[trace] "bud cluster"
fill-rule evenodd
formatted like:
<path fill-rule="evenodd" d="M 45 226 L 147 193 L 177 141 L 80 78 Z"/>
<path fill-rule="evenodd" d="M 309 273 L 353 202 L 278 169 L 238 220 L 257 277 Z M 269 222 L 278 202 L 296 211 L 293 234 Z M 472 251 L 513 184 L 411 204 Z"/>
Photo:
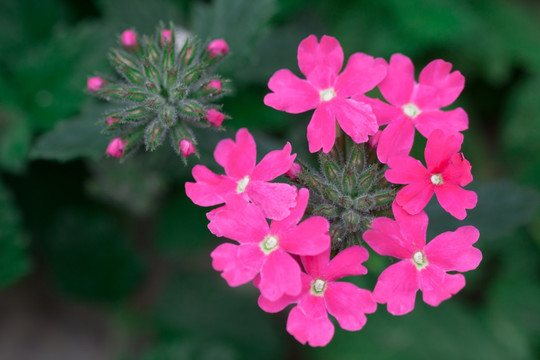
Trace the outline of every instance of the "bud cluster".
<path fill-rule="evenodd" d="M 153 151 L 161 145 L 168 133 L 174 150 L 184 158 L 195 152 L 196 141 L 190 128 L 192 126 L 220 128 L 225 116 L 214 102 L 227 92 L 223 85 L 224 80 L 211 72 L 228 51 L 228 47 L 225 41 L 220 39 L 204 44 L 190 36 L 183 44 L 176 44 L 174 28 L 171 24 L 169 29 L 160 28 L 155 36 L 142 36 L 141 40 L 133 30 L 126 30 L 120 37 L 122 48 L 112 49 L 109 55 L 109 61 L 121 78 L 115 80 L 98 77 L 88 78 L 88 89 L 91 94 L 109 101 L 125 104 L 124 108 L 105 114 L 106 125 L 103 132 L 114 137 L 113 141 L 123 144 L 121 151 L 106 151 L 112 156 L 121 157 L 135 150 L 144 143 L 146 150 Z"/>
<path fill-rule="evenodd" d="M 369 229 L 372 221 L 376 217 L 388 215 L 392 202 L 395 198 L 396 190 L 385 178 L 384 173 L 386 166 L 381 166 L 374 156 L 369 156 L 372 152 L 370 147 L 363 144 L 357 144 L 351 141 L 344 141 L 343 150 L 336 150 L 337 146 L 327 154 L 320 152 L 318 156 L 320 164 L 320 173 L 303 163 L 301 171 L 291 180 L 298 185 L 309 189 L 311 196 L 307 214 L 323 216 L 330 221 L 330 234 L 332 238 L 332 250 L 338 251 L 356 244 L 360 245 L 362 241 L 362 234 Z"/>

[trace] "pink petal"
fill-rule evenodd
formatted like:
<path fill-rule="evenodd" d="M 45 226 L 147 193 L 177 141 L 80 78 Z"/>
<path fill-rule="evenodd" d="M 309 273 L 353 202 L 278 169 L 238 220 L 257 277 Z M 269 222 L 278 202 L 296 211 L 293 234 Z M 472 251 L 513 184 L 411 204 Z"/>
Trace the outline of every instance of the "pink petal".
<path fill-rule="evenodd" d="M 455 101 L 463 89 L 465 83 L 465 79 L 459 71 L 455 71 L 451 73 L 452 64 L 439 59 L 431 62 L 422 70 L 419 76 L 419 83 L 423 85 L 434 86 L 437 90 L 437 97 L 438 107 L 444 107 L 449 105 Z"/>
<path fill-rule="evenodd" d="M 380 58 L 375 59 L 371 56 L 361 53 L 355 53 L 350 57 L 346 67 L 342 73 L 338 77 L 335 87 L 336 93 L 341 97 L 349 97 L 361 94 L 371 90 L 385 78 L 387 66 L 386 61 Z"/>
<path fill-rule="evenodd" d="M 326 346 L 331 340 L 334 334 L 335 329 L 331 321 L 329 320 L 327 315 L 317 318 L 310 318 L 297 306 L 292 309 L 287 320 L 287 331 L 294 336 L 296 340 L 303 344 L 307 343 L 311 346 Z"/>
<path fill-rule="evenodd" d="M 472 168 L 469 161 L 465 159 L 461 153 L 453 155 L 450 160 L 450 163 L 441 173 L 444 183 L 462 186 L 465 186 L 470 183 L 473 179 L 471 172 Z"/>
<path fill-rule="evenodd" d="M 417 84 L 411 98 L 411 103 L 415 104 L 421 112 L 435 111 L 439 109 L 437 98 L 437 89 L 431 86 Z"/>
<path fill-rule="evenodd" d="M 281 175 L 285 174 L 291 167 L 297 154 L 291 155 L 291 146 L 288 142 L 283 149 L 269 152 L 255 167 L 250 177 L 251 180 L 270 181 Z"/>
<path fill-rule="evenodd" d="M 374 313 L 377 307 L 377 303 L 373 300 L 371 292 L 361 289 L 350 283 L 344 282 L 330 282 L 327 286 L 324 296 L 328 312 L 336 318 L 342 328 L 346 330 L 353 331 L 360 330 L 365 324 L 367 320 L 365 313 Z"/>
<path fill-rule="evenodd" d="M 428 179 L 424 182 L 419 182 L 408 185 L 399 191 L 396 197 L 396 202 L 406 211 L 410 214 L 413 215 L 420 213 L 425 207 L 433 195 L 435 187 Z"/>
<path fill-rule="evenodd" d="M 227 205 L 220 210 L 213 213 L 209 226 L 209 228 L 215 235 L 222 236 L 235 240 L 241 243 L 258 243 L 264 240 L 265 236 L 269 235 L 269 226 L 261 210 L 255 205 L 243 200 L 240 196 L 232 195 L 227 198 Z"/>
<path fill-rule="evenodd" d="M 253 180 L 249 182 L 248 186 L 246 188 L 246 192 L 252 202 L 261 207 L 264 214 L 267 218 L 278 220 L 284 219 L 286 217 L 290 214 L 290 209 L 296 205 L 297 188 L 291 185 L 280 183 L 271 183 Z"/>
<path fill-rule="evenodd" d="M 266 260 L 262 267 L 260 274 L 261 280 L 259 284 L 259 288 L 262 295 L 269 300 L 274 301 L 278 299 L 285 294 L 293 296 L 297 296 L 301 292 L 302 286 L 301 277 L 301 273 L 299 265 L 290 255 L 280 248 L 278 248 L 266 256 Z"/>
<path fill-rule="evenodd" d="M 390 256 L 401 259 L 406 259 L 412 257 L 415 248 L 408 239 L 404 239 L 400 229 L 399 224 L 395 221 L 385 217 L 380 217 L 373 220 L 372 225 L 372 229 L 364 232 L 363 237 L 364 241 L 377 253 L 384 256 Z"/>
<path fill-rule="evenodd" d="M 428 138 L 425 150 L 425 156 L 427 168 L 431 174 L 441 173 L 449 164 L 452 156 L 460 151 L 462 140 L 460 137 L 445 134 L 440 130 L 435 130 Z"/>
<path fill-rule="evenodd" d="M 373 299 L 379 303 L 387 303 L 388 312 L 394 315 L 403 315 L 413 310 L 415 302 L 416 293 L 419 288 L 418 271 L 410 259 L 405 259 L 386 268 L 379 277 L 373 293 Z"/>
<path fill-rule="evenodd" d="M 328 249 L 319 254 L 315 256 L 302 256 L 301 258 L 302 264 L 306 273 L 310 275 L 313 278 L 323 278 L 328 264 L 331 250 L 330 247 Z"/>
<path fill-rule="evenodd" d="M 415 182 L 422 182 L 430 178 L 431 174 L 427 170 L 420 161 L 408 156 L 395 156 L 388 159 L 388 165 L 390 168 L 385 172 L 385 176 L 388 181 L 395 184 L 407 184 Z"/>
<path fill-rule="evenodd" d="M 329 224 L 328 220 L 320 216 L 315 216 L 307 219 L 302 222 L 297 226 L 279 235 L 280 242 L 280 246 L 288 252 L 298 255 L 305 256 L 311 256 L 319 254 L 326 250 L 330 247 L 331 239 L 328 233 L 330 224 Z"/>
<path fill-rule="evenodd" d="M 369 259 L 369 254 L 367 250 L 361 246 L 355 245 L 340 252 L 331 260 L 324 272 L 323 276 L 325 280 L 332 281 L 343 277 L 355 275 L 363 275 L 367 274 L 367 269 L 361 264 Z"/>
<path fill-rule="evenodd" d="M 332 69 L 337 74 L 340 70 L 343 64 L 343 51 L 337 39 L 325 35 L 321 38 L 320 45 L 317 40 L 317 39 L 314 35 L 310 35 L 300 43 L 297 54 L 299 67 L 302 73 L 307 77 L 313 70 L 317 66 L 323 65 Z"/>
<path fill-rule="evenodd" d="M 335 116 L 329 110 L 328 102 L 323 102 L 316 109 L 307 128 L 307 137 L 309 145 L 309 151 L 312 153 L 319 151 L 322 147 L 323 153 L 328 153 L 333 147 L 335 140 Z"/>
<path fill-rule="evenodd" d="M 270 228 L 273 234 L 278 234 L 284 232 L 293 227 L 301 220 L 304 215 L 308 202 L 309 196 L 309 190 L 305 188 L 301 188 L 298 192 L 298 195 L 296 199 L 296 206 L 290 209 L 290 214 L 285 218 L 281 220 L 276 220 L 272 221 Z"/>
<path fill-rule="evenodd" d="M 401 54 L 395 54 L 391 57 L 387 72 L 387 76 L 378 86 L 385 99 L 393 105 L 402 106 L 407 104 L 411 101 L 411 97 L 415 85 L 414 74 L 414 67 L 411 60 L 407 57 Z"/>
<path fill-rule="evenodd" d="M 424 137 L 428 138 L 434 130 L 441 130 L 445 133 L 451 135 L 462 135 L 458 132 L 468 129 L 468 114 L 461 108 L 457 108 L 449 111 L 441 111 L 439 110 L 422 112 L 418 116 L 414 118 L 413 123 L 416 128 Z"/>
<path fill-rule="evenodd" d="M 243 128 L 236 133 L 236 143 L 230 139 L 226 139 L 219 142 L 214 152 L 214 156 L 218 164 L 220 164 L 225 170 L 226 174 L 232 177 L 236 180 L 240 180 L 245 176 L 250 174 L 253 170 L 255 166 L 256 156 L 256 145 L 252 136 L 247 129 Z"/>
<path fill-rule="evenodd" d="M 443 208 L 453 216 L 462 221 L 467 216 L 466 209 L 473 209 L 477 203 L 477 196 L 475 192 L 463 189 L 457 186 L 449 184 L 443 184 L 435 187 L 435 193 L 440 204 Z"/>
<path fill-rule="evenodd" d="M 236 245 L 228 243 L 224 243 L 216 248 L 211 254 L 213 260 L 212 264 L 215 270 L 219 271 L 223 271 L 221 275 L 228 283 L 231 286 L 235 287 L 247 283 L 255 277 L 260 270 L 264 260 L 264 254 L 261 250 L 258 244 Z"/>
<path fill-rule="evenodd" d="M 429 220 L 427 214 L 422 211 L 417 214 L 412 215 L 399 206 L 395 201 L 392 205 L 392 210 L 396 221 L 399 225 L 402 236 L 407 242 L 411 244 L 412 248 L 416 250 L 422 249 L 425 245 L 426 241 L 426 234 Z"/>
<path fill-rule="evenodd" d="M 266 312 L 270 313 L 274 313 L 278 312 L 282 310 L 289 305 L 297 302 L 303 297 L 309 295 L 310 286 L 311 282 L 311 277 L 301 272 L 302 280 L 302 290 L 298 296 L 284 295 L 275 301 L 271 301 L 260 295 L 258 299 L 258 304 L 260 308 Z M 260 275 L 254 279 L 254 284 L 257 288 L 260 282 Z M 256 283 L 257 278 L 259 280 L 257 284 Z"/>
<path fill-rule="evenodd" d="M 336 117 L 339 124 L 345 133 L 350 136 L 355 143 L 362 143 L 368 141 L 368 136 L 376 133 L 379 127 L 376 118 L 368 104 L 360 103 L 350 99 L 344 99 L 336 97 L 329 104 L 331 113 Z"/>
<path fill-rule="evenodd" d="M 461 274 L 448 274 L 436 266 L 427 265 L 427 267 L 420 271 L 418 276 L 419 286 L 423 294 L 423 298 L 424 302 L 432 306 L 438 306 L 443 301 L 450 298 L 453 295 L 460 291 L 465 285 L 465 277 Z"/>
<path fill-rule="evenodd" d="M 387 163 L 389 158 L 396 156 L 407 156 L 412 148 L 414 137 L 414 127 L 412 122 L 407 116 L 403 115 L 389 123 L 385 129 L 381 133 L 377 147 L 377 158 L 383 163 Z"/>
<path fill-rule="evenodd" d="M 316 66 L 312 71 L 307 77 L 308 82 L 318 91 L 325 90 L 329 89 L 334 87 L 337 77 L 337 74 L 331 68 L 324 66 Z M 320 100 L 320 94 L 319 97 Z"/>
<path fill-rule="evenodd" d="M 267 94 L 264 98 L 264 104 L 278 110 L 294 114 L 301 113 L 314 108 L 320 103 L 320 96 L 318 91 L 314 89 L 310 83 L 305 80 L 299 78 L 290 71 L 286 69 L 280 69 L 269 80 L 268 86 L 273 93 Z"/>
<path fill-rule="evenodd" d="M 376 98 L 371 98 L 367 96 L 363 95 L 357 95 L 352 98 L 353 100 L 364 103 L 370 105 L 379 125 L 380 126 L 388 124 L 393 121 L 404 116 L 403 110 L 399 107 L 394 106 L 386 103 Z"/>
<path fill-rule="evenodd" d="M 185 188 L 187 196 L 196 204 L 200 206 L 211 206 L 224 203 L 227 195 L 235 192 L 237 186 L 235 182 L 226 176 L 216 174 L 203 165 L 196 165 L 191 172 L 197 183 L 187 182 L 186 181 Z"/>
<path fill-rule="evenodd" d="M 480 250 L 471 246 L 479 239 L 479 232 L 474 226 L 463 226 L 452 232 L 446 232 L 437 236 L 425 246 L 424 252 L 429 263 L 434 265 L 446 271 L 456 271 L 463 272 L 472 270 L 477 268 L 482 258 L 482 254 Z"/>

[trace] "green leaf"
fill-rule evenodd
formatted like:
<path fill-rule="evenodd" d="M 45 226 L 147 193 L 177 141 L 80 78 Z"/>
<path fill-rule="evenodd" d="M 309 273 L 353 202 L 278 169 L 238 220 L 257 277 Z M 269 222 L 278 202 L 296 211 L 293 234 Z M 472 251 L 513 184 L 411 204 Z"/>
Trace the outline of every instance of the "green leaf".
<path fill-rule="evenodd" d="M 0 182 L 0 288 L 3 288 L 16 282 L 28 273 L 31 267 L 30 261 L 26 252 L 27 240 L 22 230 L 20 218 L 18 211 L 13 201 L 10 191 Z"/>
<path fill-rule="evenodd" d="M 68 161 L 79 157 L 97 159 L 104 156 L 107 145 L 110 140 L 106 135 L 101 134 L 101 126 L 95 123 L 103 117 L 103 113 L 111 107 L 102 103 L 97 103 L 92 101 L 85 107 L 80 115 L 70 120 L 59 122 L 54 129 L 38 138 L 38 139 L 33 147 L 30 155 L 32 159 L 41 159 L 61 161 Z"/>
<path fill-rule="evenodd" d="M 20 173 L 26 166 L 28 154 L 30 146 L 30 131 L 27 120 L 23 114 L 19 111 L 0 108 L 0 166 L 5 170 L 16 173 Z"/>

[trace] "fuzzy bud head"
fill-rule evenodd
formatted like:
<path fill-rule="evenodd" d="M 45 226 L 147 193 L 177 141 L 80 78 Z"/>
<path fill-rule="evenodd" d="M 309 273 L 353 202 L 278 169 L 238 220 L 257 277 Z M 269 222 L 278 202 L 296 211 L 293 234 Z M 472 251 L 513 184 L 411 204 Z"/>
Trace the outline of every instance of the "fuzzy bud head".
<path fill-rule="evenodd" d="M 107 154 L 114 157 L 120 158 L 123 156 L 124 152 L 124 148 L 126 144 L 126 141 L 121 139 L 122 138 L 114 138 L 109 144 L 106 151 Z"/>
<path fill-rule="evenodd" d="M 207 48 L 210 58 L 212 58 L 218 56 L 222 56 L 228 53 L 229 49 L 228 45 L 225 40 L 221 39 L 217 39 L 210 42 Z"/>
<path fill-rule="evenodd" d="M 87 81 L 87 89 L 90 91 L 95 92 L 101 89 L 103 86 L 105 82 L 101 77 L 90 77 Z"/>
<path fill-rule="evenodd" d="M 137 47 L 137 37 L 136 33 L 132 30 L 125 30 L 121 35 L 121 41 L 123 46 L 128 49 L 135 48 Z"/>
<path fill-rule="evenodd" d="M 195 148 L 192 142 L 188 139 L 184 139 L 180 141 L 178 145 L 180 150 L 181 155 L 185 158 L 194 153 L 195 153 Z"/>
<path fill-rule="evenodd" d="M 221 126 L 222 123 L 225 118 L 224 114 L 214 109 L 209 109 L 206 115 L 206 119 L 212 126 L 217 127 Z"/>

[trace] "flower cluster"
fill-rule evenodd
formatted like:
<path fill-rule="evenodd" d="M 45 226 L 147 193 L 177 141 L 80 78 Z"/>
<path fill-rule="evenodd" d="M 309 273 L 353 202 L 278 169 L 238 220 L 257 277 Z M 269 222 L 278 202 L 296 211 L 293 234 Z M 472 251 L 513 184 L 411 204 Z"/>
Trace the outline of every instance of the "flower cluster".
<path fill-rule="evenodd" d="M 214 152 L 215 159 L 225 170 L 225 175 L 218 175 L 201 165 L 193 167 L 194 182 L 186 182 L 186 193 L 193 202 L 202 206 L 223 205 L 208 212 L 209 228 L 214 235 L 232 240 L 219 245 L 211 254 L 213 266 L 232 287 L 252 282 L 260 292 L 258 304 L 266 312 L 278 312 L 293 304 L 287 319 L 287 331 L 303 344 L 323 347 L 333 338 L 334 326 L 328 315 L 332 315 L 343 329 L 353 331 L 362 329 L 366 322 L 366 314 L 375 312 L 378 303 L 385 304 L 392 315 L 403 315 L 413 310 L 417 291 L 421 290 L 424 302 L 435 307 L 461 290 L 466 282 L 461 272 L 476 269 L 483 255 L 473 245 L 479 238 L 479 231 L 472 226 L 465 226 L 439 235 L 426 244 L 428 217 L 424 209 L 434 193 L 442 208 L 461 221 L 477 203 L 476 193 L 462 188 L 472 181 L 471 166 L 460 151 L 468 121 L 464 109 L 440 110 L 455 101 L 464 86 L 464 77 L 447 62 L 436 60 L 426 65 L 416 83 L 412 61 L 402 54 L 392 55 L 390 62 L 361 53 L 352 54 L 343 70 L 343 49 L 335 38 L 324 36 L 319 41 L 313 34 L 299 44 L 298 63 L 305 80 L 286 69 L 278 70 L 268 82 L 271 93 L 265 96 L 264 103 L 278 110 L 299 113 L 315 109 L 306 130 L 310 153 L 319 152 L 320 170 L 296 161 L 288 142 L 283 149 L 270 152 L 256 165 L 256 142 L 246 129 L 239 130 L 235 139 L 222 140 Z M 373 291 L 362 289 L 351 283 L 337 280 L 346 276 L 367 274 L 368 270 L 363 264 L 369 257 L 367 245 L 377 254 L 400 259 L 381 272 Z M 426 138 L 425 165 L 408 155 L 413 145 L 415 128 Z M 386 101 L 365 95 L 377 86 Z M 268 182 L 286 174 L 292 184 Z"/>
<path fill-rule="evenodd" d="M 154 37 L 143 36 L 141 40 L 134 30 L 126 30 L 120 35 L 121 48 L 111 50 L 109 59 L 120 78 L 114 79 L 98 76 L 89 78 L 87 84 L 89 93 L 109 101 L 125 104 L 124 108 L 105 114 L 103 122 L 107 124 L 103 131 L 113 137 L 106 151 L 110 156 L 121 158 L 144 144 L 146 149 L 152 151 L 161 145 L 168 133 L 173 149 L 184 158 L 196 152 L 196 141 L 189 126 L 202 126 L 220 128 L 226 116 L 214 102 L 227 92 L 219 76 L 212 74 L 213 67 L 228 53 L 228 45 L 223 39 L 216 39 L 205 46 L 191 37 L 177 39 L 173 26 L 167 29 L 160 27 Z"/>

